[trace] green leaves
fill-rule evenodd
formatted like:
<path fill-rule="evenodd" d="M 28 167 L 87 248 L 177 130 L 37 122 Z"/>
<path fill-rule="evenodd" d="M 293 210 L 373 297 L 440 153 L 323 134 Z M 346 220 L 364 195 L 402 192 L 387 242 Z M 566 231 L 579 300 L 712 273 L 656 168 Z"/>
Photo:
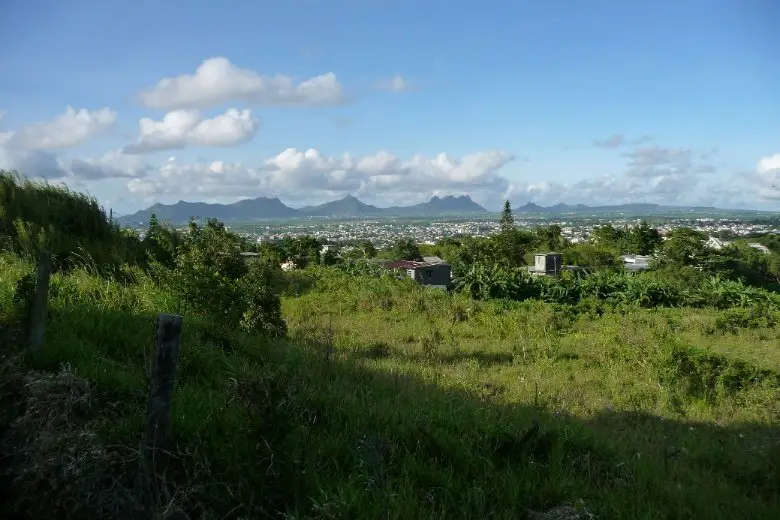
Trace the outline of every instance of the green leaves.
<path fill-rule="evenodd" d="M 590 276 L 580 277 L 563 275 L 558 277 L 533 277 L 523 268 L 506 268 L 499 264 L 487 264 L 475 263 L 459 280 L 458 289 L 467 293 L 474 299 L 489 299 L 494 298 L 520 300 L 535 298 L 548 302 L 574 305 L 591 298 L 596 298 L 609 304 L 632 306 L 644 308 L 689 306 L 694 307 L 708 307 L 722 309 L 760 304 L 776 309 L 780 308 L 780 297 L 776 294 L 763 289 L 748 286 L 740 281 L 729 280 L 719 276 L 703 276 L 698 283 L 660 277 L 652 272 L 636 274 L 605 271 L 599 271 Z"/>
<path fill-rule="evenodd" d="M 192 222 L 186 241 L 178 248 L 173 268 L 167 280 L 171 290 L 175 293 L 185 308 L 192 313 L 213 318 L 220 326 L 276 336 L 286 334 L 286 328 L 281 316 L 281 306 L 275 283 L 275 268 L 264 262 L 254 262 L 248 266 L 240 254 L 241 238 L 228 231 L 217 221 L 209 221 L 203 228 Z"/>

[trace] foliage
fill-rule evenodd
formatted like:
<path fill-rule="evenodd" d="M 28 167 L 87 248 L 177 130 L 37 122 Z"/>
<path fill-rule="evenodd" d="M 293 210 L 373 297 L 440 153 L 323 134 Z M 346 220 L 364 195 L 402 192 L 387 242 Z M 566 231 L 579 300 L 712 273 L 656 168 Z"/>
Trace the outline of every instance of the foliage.
<path fill-rule="evenodd" d="M 321 262 L 320 251 L 323 244 L 315 238 L 310 236 L 302 236 L 298 237 L 287 237 L 282 242 L 281 247 L 284 252 L 285 258 L 294 262 L 297 267 L 304 268 L 310 265 L 318 264 Z"/>
<path fill-rule="evenodd" d="M 273 268 L 264 262 L 253 262 L 249 268 L 240 254 L 241 238 L 226 230 L 223 224 L 211 218 L 203 227 L 191 221 L 185 242 L 179 249 L 173 270 L 163 275 L 169 288 L 177 296 L 185 312 L 208 317 L 225 328 L 238 327 L 249 332 L 263 332 L 283 335 L 284 327 L 280 314 L 278 294 L 274 293 Z"/>
<path fill-rule="evenodd" d="M 156 215 L 152 214 L 149 220 L 148 226 L 142 242 L 142 245 L 152 261 L 155 261 L 169 268 L 174 266 L 177 250 L 184 242 L 184 238 L 182 234 L 173 229 L 161 225 L 157 219 Z"/>
<path fill-rule="evenodd" d="M 391 248 L 391 253 L 396 260 L 405 260 L 418 261 L 422 260 L 422 255 L 418 246 L 411 238 L 401 238 L 394 243 Z"/>
<path fill-rule="evenodd" d="M 706 237 L 703 233 L 686 228 L 679 228 L 670 232 L 662 246 L 661 251 L 663 259 L 667 262 L 682 266 L 695 265 L 698 261 L 703 260 L 707 257 L 709 252 L 704 243 Z"/>
<path fill-rule="evenodd" d="M 646 220 L 642 220 L 637 226 L 631 227 L 617 228 L 610 224 L 595 227 L 592 234 L 592 241 L 602 247 L 616 250 L 618 254 L 630 254 L 649 255 L 655 253 L 662 243 L 662 238 L 658 230 L 650 227 Z"/>
<path fill-rule="evenodd" d="M 743 307 L 756 303 L 760 303 L 780 309 L 780 295 L 764 290 L 748 286 L 738 280 L 704 276 L 695 284 L 685 282 L 657 276 L 654 272 L 633 274 L 622 272 L 599 271 L 589 276 L 564 275 L 557 277 L 532 277 L 526 269 L 504 267 L 498 264 L 474 264 L 469 271 L 459 279 L 458 289 L 464 291 L 472 297 L 481 299 L 500 298 L 518 300 L 537 298 L 550 303 L 576 304 L 583 299 L 595 297 L 611 305 L 637 306 L 642 308 L 687 306 L 723 308 Z"/>

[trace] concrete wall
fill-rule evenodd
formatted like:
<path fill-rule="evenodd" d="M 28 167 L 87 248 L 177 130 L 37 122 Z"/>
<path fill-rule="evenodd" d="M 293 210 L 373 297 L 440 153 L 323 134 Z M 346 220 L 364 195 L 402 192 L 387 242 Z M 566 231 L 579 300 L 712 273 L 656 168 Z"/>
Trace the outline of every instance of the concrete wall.
<path fill-rule="evenodd" d="M 448 285 L 451 280 L 451 267 L 447 264 L 438 264 L 434 265 L 418 267 L 414 269 L 414 280 L 423 285 Z"/>
<path fill-rule="evenodd" d="M 562 255 L 558 253 L 550 253 L 546 254 L 539 254 L 535 255 L 535 270 L 538 272 L 544 272 L 548 274 L 557 274 L 561 271 L 562 265 Z"/>

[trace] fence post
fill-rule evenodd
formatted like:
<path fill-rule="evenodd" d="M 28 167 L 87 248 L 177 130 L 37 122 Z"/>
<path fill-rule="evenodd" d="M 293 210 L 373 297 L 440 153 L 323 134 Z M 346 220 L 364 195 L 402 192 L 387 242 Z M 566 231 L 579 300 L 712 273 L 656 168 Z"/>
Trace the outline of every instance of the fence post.
<path fill-rule="evenodd" d="M 29 337 L 31 353 L 35 358 L 39 357 L 43 352 L 45 345 L 45 335 L 48 306 L 48 302 L 51 268 L 51 253 L 45 250 L 40 252 L 38 261 L 37 272 L 36 287 L 31 309 Z"/>
<path fill-rule="evenodd" d="M 147 469 L 153 477 L 164 474 L 167 462 L 167 438 L 170 420 L 170 413 L 178 355 L 180 347 L 182 330 L 182 316 L 161 314 L 157 318 L 155 351 L 152 364 L 150 387 L 147 406 L 147 413 L 144 443 L 144 457 Z"/>

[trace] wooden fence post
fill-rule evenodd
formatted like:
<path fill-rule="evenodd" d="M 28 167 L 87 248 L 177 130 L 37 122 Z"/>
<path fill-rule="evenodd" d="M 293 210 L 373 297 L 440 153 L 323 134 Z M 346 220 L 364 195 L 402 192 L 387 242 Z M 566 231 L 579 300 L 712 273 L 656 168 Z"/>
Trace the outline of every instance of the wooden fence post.
<path fill-rule="evenodd" d="M 38 259 L 36 286 L 32 305 L 29 325 L 30 325 L 29 335 L 30 347 L 33 357 L 39 357 L 43 352 L 45 345 L 45 336 L 49 291 L 51 268 L 51 253 L 47 251 L 41 251 Z"/>
<path fill-rule="evenodd" d="M 161 314 L 157 318 L 156 343 L 151 373 L 150 390 L 148 398 L 146 425 L 144 443 L 144 456 L 148 471 L 158 477 L 164 473 L 167 462 L 167 438 L 170 420 L 170 411 L 174 386 L 178 355 L 180 347 L 182 330 L 182 316 Z"/>

